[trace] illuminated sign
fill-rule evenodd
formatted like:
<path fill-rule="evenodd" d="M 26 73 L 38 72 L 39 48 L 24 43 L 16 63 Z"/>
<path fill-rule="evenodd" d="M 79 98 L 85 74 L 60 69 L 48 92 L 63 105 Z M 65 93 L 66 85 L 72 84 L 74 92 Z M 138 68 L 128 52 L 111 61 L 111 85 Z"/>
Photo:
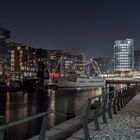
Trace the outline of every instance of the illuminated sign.
<path fill-rule="evenodd" d="M 49 76 L 56 77 L 60 77 L 60 73 L 56 73 L 54 72 L 49 74 L 51 75 Z"/>

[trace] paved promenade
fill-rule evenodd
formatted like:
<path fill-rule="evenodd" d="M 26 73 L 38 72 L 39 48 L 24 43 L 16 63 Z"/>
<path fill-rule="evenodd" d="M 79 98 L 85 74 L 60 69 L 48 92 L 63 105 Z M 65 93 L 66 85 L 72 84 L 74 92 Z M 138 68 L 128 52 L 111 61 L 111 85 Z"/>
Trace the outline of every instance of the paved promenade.
<path fill-rule="evenodd" d="M 117 115 L 113 115 L 113 119 L 108 119 L 108 123 L 107 124 L 103 124 L 101 118 L 99 118 L 100 126 L 101 126 L 101 130 L 100 131 L 96 131 L 93 122 L 89 123 L 90 135 L 92 135 L 93 138 L 91 139 L 96 140 L 140 140 L 140 93 L 138 93 L 124 108 L 119 111 Z M 84 136 L 83 129 L 80 129 L 79 131 L 75 133 L 69 138 L 66 139 L 68 140 L 83 140 L 84 138 Z"/>

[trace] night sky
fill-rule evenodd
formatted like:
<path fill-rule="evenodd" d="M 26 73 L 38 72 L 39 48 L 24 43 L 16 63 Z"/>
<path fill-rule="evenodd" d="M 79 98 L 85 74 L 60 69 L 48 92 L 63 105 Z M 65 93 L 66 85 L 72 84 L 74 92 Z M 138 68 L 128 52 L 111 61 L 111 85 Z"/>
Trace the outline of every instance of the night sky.
<path fill-rule="evenodd" d="M 29 45 L 36 48 L 55 49 L 61 49 L 66 52 L 81 53 L 85 53 L 86 57 L 113 57 L 113 48 L 114 40 L 120 39 L 133 38 L 135 41 L 135 49 L 140 49 L 140 0 L 54 0 L 3 0 L 0 4 L 0 26 L 11 30 L 11 38 L 9 41 L 13 41 Z"/>

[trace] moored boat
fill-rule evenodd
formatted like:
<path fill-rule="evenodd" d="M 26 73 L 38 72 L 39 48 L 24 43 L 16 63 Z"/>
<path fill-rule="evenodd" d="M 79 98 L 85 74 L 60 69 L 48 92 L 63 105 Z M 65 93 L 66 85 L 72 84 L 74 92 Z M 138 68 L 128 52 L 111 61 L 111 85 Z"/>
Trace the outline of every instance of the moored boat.
<path fill-rule="evenodd" d="M 79 87 L 101 87 L 105 86 L 105 80 L 101 77 L 97 76 L 93 76 L 91 77 L 79 77 L 75 80 L 77 81 L 69 81 L 66 79 L 62 77 L 56 78 L 54 78 L 52 82 L 51 80 L 49 81 L 48 81 L 47 85 L 49 86 L 47 87 L 51 87 L 55 86 L 53 87 L 64 88 L 72 88 L 76 87 L 74 88 Z"/>

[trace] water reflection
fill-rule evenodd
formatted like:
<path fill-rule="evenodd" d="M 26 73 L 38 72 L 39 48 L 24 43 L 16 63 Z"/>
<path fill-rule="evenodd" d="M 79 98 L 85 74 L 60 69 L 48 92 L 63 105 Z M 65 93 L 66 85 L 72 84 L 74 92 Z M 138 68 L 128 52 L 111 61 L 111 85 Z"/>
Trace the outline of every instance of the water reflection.
<path fill-rule="evenodd" d="M 80 114 L 84 112 L 82 111 L 84 111 L 87 104 L 87 99 L 90 97 L 96 96 L 102 94 L 102 88 L 95 88 L 91 89 L 89 91 L 89 89 L 85 91 L 84 92 L 84 93 L 78 96 L 77 97 L 75 100 L 74 104 L 74 108 L 73 109 L 76 114 Z"/>
<path fill-rule="evenodd" d="M 23 115 L 21 116 L 27 116 L 28 114 L 28 93 L 24 93 L 23 103 L 24 102 Z"/>
<path fill-rule="evenodd" d="M 48 90 L 47 92 L 37 91 L 39 92 L 32 91 L 28 92 L 22 91 L 18 92 L 4 93 L 0 94 L 0 115 L 4 115 L 5 117 L 6 122 L 10 122 L 16 120 L 42 112 L 46 111 L 51 108 L 52 109 L 57 112 L 65 115 L 69 112 L 74 112 L 76 115 L 81 114 L 89 97 L 101 94 L 102 90 L 101 88 L 80 88 L 76 89 L 59 89 L 55 91 L 56 90 Z M 6 133 L 6 140 L 24 140 L 30 137 L 39 133 L 41 124 L 41 119 L 37 119 L 32 121 L 28 123 L 25 123 L 19 126 L 8 129 Z M 50 113 L 48 117 L 48 124 L 49 128 L 54 126 L 68 119 L 64 116 L 60 116 L 55 114 L 56 113 Z"/>
<path fill-rule="evenodd" d="M 4 117 L 5 116 L 6 116 L 5 121 L 8 122 L 10 121 L 10 93 L 8 91 L 6 94 L 6 109 Z"/>
<path fill-rule="evenodd" d="M 51 109 L 55 111 L 56 107 L 55 104 L 56 106 L 55 102 L 56 104 L 55 92 L 56 94 L 55 90 L 51 89 L 49 89 L 48 92 L 48 96 L 50 97 L 49 100 L 49 109 Z M 55 113 L 52 113 L 48 115 L 49 128 L 50 127 L 54 127 L 55 125 L 56 118 L 54 117 L 56 117 Z"/>

